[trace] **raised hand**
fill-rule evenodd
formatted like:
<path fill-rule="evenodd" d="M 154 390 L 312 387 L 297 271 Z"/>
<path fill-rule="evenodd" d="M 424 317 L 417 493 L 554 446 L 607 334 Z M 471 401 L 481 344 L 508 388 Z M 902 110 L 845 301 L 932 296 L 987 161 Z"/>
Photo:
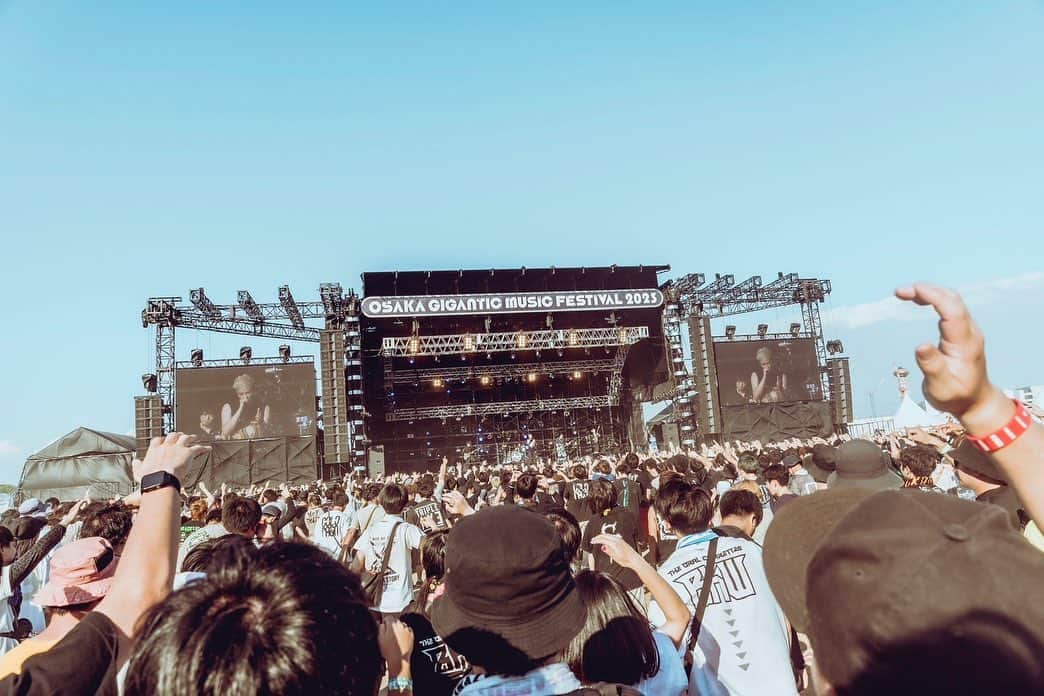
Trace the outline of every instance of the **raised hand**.
<path fill-rule="evenodd" d="M 599 534 L 592 539 L 591 544 L 600 545 L 603 552 L 607 554 L 612 561 L 624 567 L 632 568 L 639 562 L 643 560 L 638 552 L 619 536 L 607 534 Z"/>
<path fill-rule="evenodd" d="M 153 438 L 143 460 L 139 462 L 135 460 L 132 464 L 133 473 L 136 482 L 140 482 L 141 478 L 149 474 L 161 471 L 166 471 L 176 476 L 193 458 L 211 450 L 209 446 L 195 444 L 197 439 L 195 435 L 186 435 L 176 432 L 168 435 Z"/>
<path fill-rule="evenodd" d="M 990 403 L 992 391 L 987 373 L 983 334 L 973 320 L 960 296 L 952 290 L 928 284 L 916 284 L 895 290 L 897 298 L 934 308 L 939 317 L 939 344 L 925 343 L 918 346 L 915 353 L 916 360 L 924 375 L 923 392 L 928 401 L 936 408 L 960 418 L 975 407 Z"/>

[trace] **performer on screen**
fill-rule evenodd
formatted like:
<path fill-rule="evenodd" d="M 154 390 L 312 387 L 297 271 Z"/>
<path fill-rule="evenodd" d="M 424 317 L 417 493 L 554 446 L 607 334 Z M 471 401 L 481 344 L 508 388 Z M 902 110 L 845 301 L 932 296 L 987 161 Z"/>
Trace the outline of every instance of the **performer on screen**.
<path fill-rule="evenodd" d="M 752 401 L 756 403 L 776 403 L 784 401 L 784 396 L 788 387 L 787 375 L 779 369 L 779 365 L 774 363 L 775 356 L 773 350 L 767 347 L 757 349 L 756 357 L 761 369 L 760 375 L 757 371 L 752 372 L 750 382 L 752 389 Z"/>
<path fill-rule="evenodd" d="M 234 411 L 231 403 L 224 403 L 221 412 L 221 432 L 225 438 L 235 440 L 253 439 L 266 436 L 270 430 L 271 415 L 269 406 L 261 401 L 254 393 L 255 385 L 254 380 L 249 374 L 242 374 L 235 378 L 232 385 L 237 397 L 237 406 Z"/>

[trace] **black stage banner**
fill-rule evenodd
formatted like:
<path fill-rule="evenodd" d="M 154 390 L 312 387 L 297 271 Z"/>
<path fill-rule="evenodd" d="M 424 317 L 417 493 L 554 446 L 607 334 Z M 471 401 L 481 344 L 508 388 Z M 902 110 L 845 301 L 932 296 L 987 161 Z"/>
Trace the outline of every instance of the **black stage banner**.
<path fill-rule="evenodd" d="M 826 401 L 814 402 L 779 404 L 766 404 L 722 407 L 723 431 L 722 436 L 724 440 L 738 440 L 743 441 L 760 440 L 764 442 L 781 440 L 791 438 L 808 439 L 814 437 L 828 437 L 833 433 L 831 403 Z"/>
<path fill-rule="evenodd" d="M 662 306 L 664 299 L 662 292 L 657 289 L 634 290 L 574 291 L 559 292 L 499 293 L 418 296 L 378 296 L 363 298 L 362 312 L 371 319 L 482 314 L 509 314 L 522 313 L 653 309 Z"/>

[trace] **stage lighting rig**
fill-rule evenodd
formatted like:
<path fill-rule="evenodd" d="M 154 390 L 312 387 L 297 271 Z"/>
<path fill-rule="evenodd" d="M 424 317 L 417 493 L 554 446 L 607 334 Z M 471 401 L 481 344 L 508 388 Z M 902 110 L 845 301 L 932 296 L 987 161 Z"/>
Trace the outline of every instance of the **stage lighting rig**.
<path fill-rule="evenodd" d="M 191 351 L 190 358 L 192 365 L 197 368 L 202 366 L 204 359 L 204 353 L 202 349 L 196 348 Z"/>
<path fill-rule="evenodd" d="M 793 337 L 796 338 L 799 336 L 801 329 L 801 324 L 796 322 L 790 324 L 790 332 Z"/>
<path fill-rule="evenodd" d="M 240 358 L 244 365 L 248 365 L 252 358 L 252 348 L 248 346 L 241 347 L 239 352 Z"/>
<path fill-rule="evenodd" d="M 768 328 L 769 328 L 767 324 L 762 323 L 758 325 L 757 330 L 757 334 L 762 340 L 766 336 L 768 332 Z"/>
<path fill-rule="evenodd" d="M 728 340 L 733 340 L 736 334 L 737 327 L 733 325 L 727 325 L 725 329 L 725 335 Z"/>
<path fill-rule="evenodd" d="M 264 316 L 260 308 L 253 299 L 248 290 L 239 290 L 237 293 L 237 301 L 239 305 L 251 320 L 255 322 L 260 323 L 264 320 Z"/>
<path fill-rule="evenodd" d="M 144 389 L 152 394 L 158 391 L 158 379 L 156 374 L 150 373 L 146 373 L 141 376 Z"/>
<path fill-rule="evenodd" d="M 283 344 L 278 347 L 279 356 L 284 363 L 288 363 L 290 359 L 291 355 L 291 346 L 287 344 Z"/>
<path fill-rule="evenodd" d="M 303 318 L 299 309 L 288 286 L 285 285 L 278 288 L 278 295 L 279 301 L 291 323 L 296 329 L 301 329 L 305 326 Z"/>
<path fill-rule="evenodd" d="M 826 342 L 826 348 L 828 353 L 832 355 L 842 353 L 844 352 L 843 342 L 839 340 L 830 340 Z"/>

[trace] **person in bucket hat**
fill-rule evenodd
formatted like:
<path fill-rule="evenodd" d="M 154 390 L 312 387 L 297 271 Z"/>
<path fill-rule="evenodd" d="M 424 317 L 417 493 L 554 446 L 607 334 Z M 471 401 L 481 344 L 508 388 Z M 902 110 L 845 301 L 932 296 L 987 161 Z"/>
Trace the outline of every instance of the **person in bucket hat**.
<path fill-rule="evenodd" d="M 579 598 L 558 531 L 544 516 L 518 506 L 506 505 L 488 508 L 462 519 L 448 534 L 445 549 L 445 593 L 432 607 L 431 617 L 434 628 L 449 646 L 483 669 L 487 676 L 465 686 L 458 693 L 463 696 L 499 693 L 509 686 L 511 694 L 566 694 L 581 686 L 559 655 L 584 625 L 587 611 Z"/>
<path fill-rule="evenodd" d="M 764 563 L 770 586 L 793 627 L 809 636 L 814 654 L 814 673 L 820 677 L 817 693 L 842 695 L 917 693 L 975 694 L 990 693 L 1044 693 L 1044 602 L 1040 601 L 1044 584 L 1044 556 L 1013 529 L 1002 507 L 919 490 L 882 491 L 848 487 L 801 498 L 777 514 L 765 540 Z"/>
<path fill-rule="evenodd" d="M 89 612 L 104 598 L 112 584 L 117 563 L 112 547 L 108 541 L 100 537 L 88 537 L 70 543 L 58 549 L 50 560 L 50 580 L 36 593 L 35 602 L 43 607 L 48 616 L 48 627 L 37 636 L 23 642 L 0 658 L 0 678 L 20 672 L 22 664 L 30 657 L 48 650 L 65 636 Z"/>

